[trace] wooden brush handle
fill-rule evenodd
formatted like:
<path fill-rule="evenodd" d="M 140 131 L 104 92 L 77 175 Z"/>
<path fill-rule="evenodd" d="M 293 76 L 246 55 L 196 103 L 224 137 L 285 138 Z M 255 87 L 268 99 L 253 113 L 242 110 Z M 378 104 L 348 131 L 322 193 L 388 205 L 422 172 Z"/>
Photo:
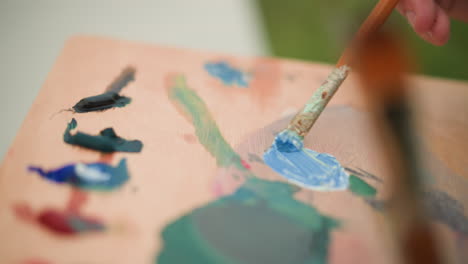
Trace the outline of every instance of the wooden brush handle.
<path fill-rule="evenodd" d="M 380 0 L 371 12 L 367 18 L 361 26 L 353 39 L 352 44 L 359 42 L 363 40 L 375 32 L 383 25 L 390 15 L 397 4 L 398 4 L 399 0 Z M 346 65 L 350 66 L 352 62 L 350 51 L 350 47 L 343 52 L 335 67 Z"/>
<path fill-rule="evenodd" d="M 347 76 L 349 70 L 350 58 L 349 54 L 351 49 L 348 49 L 344 51 L 335 68 L 324 83 L 319 87 L 298 114 L 290 122 L 287 129 L 296 132 L 302 139 L 308 133 L 326 106 Z M 378 30 L 392 12 L 399 0 L 380 0 L 371 12 L 356 34 L 352 44 L 360 42 Z"/>

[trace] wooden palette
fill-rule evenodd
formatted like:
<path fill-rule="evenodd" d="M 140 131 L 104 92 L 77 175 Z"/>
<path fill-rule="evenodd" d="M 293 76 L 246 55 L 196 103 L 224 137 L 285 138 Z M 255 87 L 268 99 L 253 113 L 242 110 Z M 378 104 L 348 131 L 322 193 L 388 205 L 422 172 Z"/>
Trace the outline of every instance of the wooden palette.
<path fill-rule="evenodd" d="M 346 170 L 377 189 L 376 197 L 360 197 L 348 190 L 325 192 L 304 189 L 289 183 L 263 163 L 262 154 L 271 144 L 275 134 L 283 129 L 288 121 L 326 77 L 331 68 L 324 65 L 277 59 L 239 57 L 92 37 L 76 37 L 69 40 L 50 73 L 0 168 L 0 263 L 178 263 L 396 263 L 389 242 L 385 203 L 388 199 L 389 165 L 383 154 L 385 145 L 378 141 L 368 109 L 352 74 L 339 90 L 305 140 L 307 148 L 334 155 Z M 448 259 L 452 261 L 468 260 L 468 218 L 463 206 L 468 204 L 468 107 L 468 83 L 414 76 L 411 81 L 421 148 L 431 180 L 426 199 L 430 215 Z M 91 163 L 100 161 L 115 166 L 122 158 L 126 159 L 130 179 L 125 184 L 111 191 L 84 190 L 69 184 L 57 184 L 27 170 L 31 165 L 52 169 L 72 163 Z M 63 132 L 72 118 L 77 119 L 79 131 L 93 134 L 112 126 L 120 137 L 141 140 L 144 145 L 141 153 L 118 153 L 107 155 L 63 143 Z M 76 113 L 61 110 L 70 108 L 82 98 L 102 93 L 112 80 L 127 66 L 136 68 L 135 81 L 129 83 L 120 93 L 133 99 L 129 105 L 100 112 Z M 102 228 L 87 231 L 71 218 L 65 219 L 74 229 L 59 228 L 52 212 L 81 215 L 99 222 Z M 208 71 L 209 65 L 222 65 L 232 67 L 218 74 Z M 174 87 L 182 88 L 179 95 Z"/>

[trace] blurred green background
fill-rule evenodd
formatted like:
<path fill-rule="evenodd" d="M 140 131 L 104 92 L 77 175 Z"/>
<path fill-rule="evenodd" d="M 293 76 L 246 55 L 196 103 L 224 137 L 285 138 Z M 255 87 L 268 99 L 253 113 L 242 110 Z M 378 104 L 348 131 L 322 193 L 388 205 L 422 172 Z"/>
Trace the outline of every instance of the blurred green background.
<path fill-rule="evenodd" d="M 280 0 L 258 0 L 274 56 L 322 62 L 334 64 L 346 44 L 378 0 L 292 0 L 288 1 Z M 425 42 L 415 34 L 402 16 L 395 11 L 386 24 L 398 27 L 407 40 L 418 61 L 419 70 L 423 74 L 449 78 L 468 80 L 468 24 L 452 20 L 451 37 L 447 45 L 440 47 L 433 46 Z"/>

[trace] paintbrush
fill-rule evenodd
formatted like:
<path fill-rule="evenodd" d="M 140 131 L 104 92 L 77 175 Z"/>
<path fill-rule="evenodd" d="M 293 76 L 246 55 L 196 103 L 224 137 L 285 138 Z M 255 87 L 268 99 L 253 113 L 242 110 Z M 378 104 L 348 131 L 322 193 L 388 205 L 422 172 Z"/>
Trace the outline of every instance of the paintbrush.
<path fill-rule="evenodd" d="M 392 176 L 390 183 L 391 198 L 388 209 L 394 243 L 403 263 L 442 263 L 436 241 L 436 237 L 431 227 L 423 205 L 423 193 L 425 182 L 424 177 L 427 173 L 422 168 L 417 146 L 417 137 L 414 131 L 412 120 L 405 74 L 411 66 L 407 53 L 399 40 L 393 35 L 381 32 L 370 37 L 358 46 L 355 53 L 359 60 L 356 68 L 362 84 L 363 90 L 373 110 L 377 126 L 382 144 L 382 149 L 391 162 Z"/>
<path fill-rule="evenodd" d="M 303 147 L 303 140 L 305 136 L 310 130 L 326 106 L 342 83 L 346 78 L 350 69 L 353 59 L 350 47 L 343 52 L 343 53 L 335 67 L 325 81 L 314 93 L 306 103 L 304 107 L 300 110 L 290 122 L 286 129 L 279 133 L 276 137 L 274 143 L 279 151 L 284 152 L 292 152 L 301 150 Z M 387 19 L 397 4 L 399 0 L 380 0 L 371 12 L 358 31 L 352 43 L 360 41 L 379 29 Z"/>

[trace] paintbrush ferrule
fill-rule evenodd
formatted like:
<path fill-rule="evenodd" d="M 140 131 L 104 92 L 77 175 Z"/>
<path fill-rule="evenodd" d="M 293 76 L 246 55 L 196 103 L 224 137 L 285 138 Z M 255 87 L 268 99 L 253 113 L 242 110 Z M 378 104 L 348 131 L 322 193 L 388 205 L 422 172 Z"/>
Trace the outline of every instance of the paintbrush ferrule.
<path fill-rule="evenodd" d="M 334 69 L 327 78 L 325 82 L 317 89 L 307 102 L 305 106 L 301 109 L 291 121 L 286 129 L 294 132 L 302 138 L 304 138 L 316 121 L 326 106 L 347 76 L 350 69 L 348 66 L 345 65 Z"/>

